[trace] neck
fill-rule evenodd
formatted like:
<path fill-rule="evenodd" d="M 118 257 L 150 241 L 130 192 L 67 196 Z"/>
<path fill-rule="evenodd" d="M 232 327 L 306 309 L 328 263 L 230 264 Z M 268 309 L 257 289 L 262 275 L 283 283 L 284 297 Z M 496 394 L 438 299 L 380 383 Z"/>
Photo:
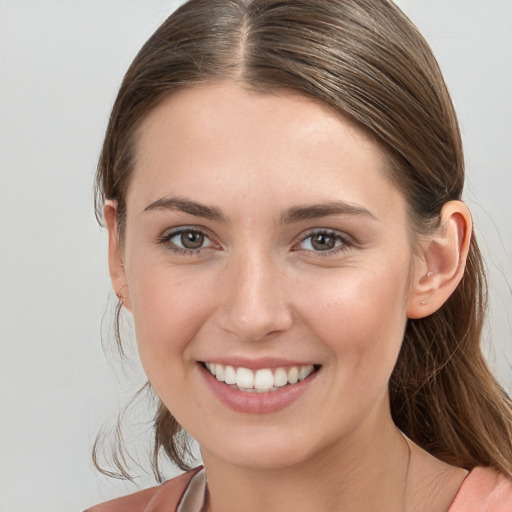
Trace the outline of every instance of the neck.
<path fill-rule="evenodd" d="M 249 468 L 231 464 L 208 453 L 202 453 L 207 474 L 209 490 L 209 512 L 230 512 L 239 511 L 241 502 L 245 512 L 309 511 L 326 512 L 348 510 L 352 512 L 389 511 L 403 512 L 410 452 L 406 441 L 390 420 L 386 425 L 372 431 L 358 431 L 347 437 L 337 445 L 315 455 L 307 460 L 293 466 L 278 468 Z"/>

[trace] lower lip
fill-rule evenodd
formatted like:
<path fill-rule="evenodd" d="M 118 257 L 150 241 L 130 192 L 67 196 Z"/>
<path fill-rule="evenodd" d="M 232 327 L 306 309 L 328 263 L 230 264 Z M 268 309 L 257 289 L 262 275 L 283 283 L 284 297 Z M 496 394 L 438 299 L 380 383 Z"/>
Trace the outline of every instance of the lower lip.
<path fill-rule="evenodd" d="M 218 380 L 208 372 L 206 368 L 200 363 L 200 370 L 207 384 L 212 392 L 220 402 L 236 412 L 255 414 L 266 414 L 279 411 L 291 405 L 298 400 L 301 396 L 308 388 L 314 380 L 318 371 L 313 372 L 309 377 L 295 384 L 284 386 L 274 391 L 260 393 L 254 392 L 246 392 L 236 389 Z"/>

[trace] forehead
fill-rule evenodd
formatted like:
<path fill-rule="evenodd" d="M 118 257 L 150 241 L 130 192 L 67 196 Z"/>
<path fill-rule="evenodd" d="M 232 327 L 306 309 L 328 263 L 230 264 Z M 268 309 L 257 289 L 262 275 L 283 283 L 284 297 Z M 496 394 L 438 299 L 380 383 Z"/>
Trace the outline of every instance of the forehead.
<path fill-rule="evenodd" d="M 369 201 L 376 208 L 386 208 L 392 196 L 401 200 L 400 193 L 387 177 L 387 158 L 378 145 L 361 130 L 329 106 L 293 91 L 265 93 L 254 92 L 230 82 L 194 86 L 177 91 L 153 110 L 140 126 L 137 140 L 135 169 L 128 195 L 142 203 L 150 203 L 165 194 L 176 195 L 195 194 L 195 199 L 211 204 L 216 198 L 225 199 L 221 194 L 235 190 L 248 201 L 259 195 L 259 201 L 285 208 L 287 198 L 300 203 L 336 199 L 352 202 Z"/>
<path fill-rule="evenodd" d="M 284 142 L 292 142 L 290 136 L 293 132 L 295 142 L 306 139 L 309 144 L 317 142 L 332 142 L 342 133 L 345 138 L 351 138 L 359 147 L 360 152 L 372 152 L 379 158 L 385 159 L 384 153 L 363 131 L 339 112 L 320 100 L 304 95 L 297 91 L 284 89 L 260 92 L 230 81 L 194 85 L 181 89 L 170 95 L 148 115 L 138 130 L 137 151 L 138 156 L 152 149 L 172 130 L 182 138 L 190 138 L 196 140 L 217 139 L 224 136 L 224 149 L 229 141 L 235 139 L 237 130 L 244 129 L 238 134 L 261 142 L 278 138 Z M 225 137 L 230 130 L 232 137 Z M 283 125 L 288 129 L 283 133 Z"/>

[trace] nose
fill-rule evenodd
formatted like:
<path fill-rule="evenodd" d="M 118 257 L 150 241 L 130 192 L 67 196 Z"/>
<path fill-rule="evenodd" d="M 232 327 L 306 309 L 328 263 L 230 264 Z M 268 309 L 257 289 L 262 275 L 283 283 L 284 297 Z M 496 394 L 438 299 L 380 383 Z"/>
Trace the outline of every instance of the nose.
<path fill-rule="evenodd" d="M 270 255 L 262 254 L 249 254 L 245 253 L 230 263 L 225 272 L 224 288 L 225 292 L 221 316 L 221 327 L 245 341 L 256 341 L 261 340 L 273 334 L 287 330 L 292 325 L 292 314 L 290 306 L 287 302 L 287 295 L 283 271 Z"/>

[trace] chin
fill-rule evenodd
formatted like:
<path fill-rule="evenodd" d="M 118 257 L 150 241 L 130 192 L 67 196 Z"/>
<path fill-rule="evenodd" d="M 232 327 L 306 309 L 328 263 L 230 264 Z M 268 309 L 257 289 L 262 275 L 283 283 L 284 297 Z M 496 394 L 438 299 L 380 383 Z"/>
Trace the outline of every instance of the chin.
<path fill-rule="evenodd" d="M 323 441 L 320 446 L 307 436 L 305 432 L 294 432 L 291 436 L 290 429 L 296 429 L 296 426 L 267 429 L 255 425 L 251 428 L 240 429 L 237 433 L 232 431 L 229 436 L 219 436 L 215 442 L 213 436 L 208 436 L 208 441 L 204 444 L 199 440 L 203 457 L 206 463 L 212 459 L 221 460 L 229 465 L 260 470 L 277 470 L 300 465 L 311 461 L 325 447 Z"/>
<path fill-rule="evenodd" d="M 271 449 L 268 447 L 263 447 L 255 445 L 251 448 L 247 447 L 234 447 L 231 449 L 228 448 L 219 453 L 212 454 L 216 457 L 220 458 L 232 466 L 248 468 L 255 470 L 278 470 L 288 468 L 299 465 L 309 459 L 308 455 L 295 447 L 283 447 L 277 450 Z"/>

